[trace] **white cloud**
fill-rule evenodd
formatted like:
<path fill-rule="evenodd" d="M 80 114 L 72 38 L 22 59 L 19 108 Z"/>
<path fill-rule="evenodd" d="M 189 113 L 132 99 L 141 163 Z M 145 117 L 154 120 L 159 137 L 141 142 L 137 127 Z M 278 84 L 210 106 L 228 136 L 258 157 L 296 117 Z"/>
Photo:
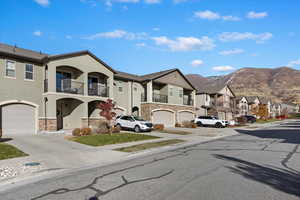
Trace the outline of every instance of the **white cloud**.
<path fill-rule="evenodd" d="M 35 2 L 42 6 L 47 7 L 50 3 L 50 1 L 48 0 L 34 0 Z"/>
<path fill-rule="evenodd" d="M 199 11 L 194 13 L 194 17 L 202 19 L 211 20 L 216 20 L 233 21 L 238 21 L 242 20 L 238 17 L 230 15 L 224 16 L 220 15 L 219 13 L 208 10 L 204 10 L 206 11 Z"/>
<path fill-rule="evenodd" d="M 225 21 L 238 21 L 242 20 L 238 17 L 229 15 L 230 16 L 222 16 L 222 19 Z"/>
<path fill-rule="evenodd" d="M 289 67 L 293 67 L 297 65 L 300 65 L 300 59 L 292 61 L 290 61 L 287 66 Z"/>
<path fill-rule="evenodd" d="M 155 4 L 160 3 L 160 0 L 143 0 L 146 2 L 144 3 L 151 4 Z"/>
<path fill-rule="evenodd" d="M 267 32 L 259 34 L 255 34 L 250 32 L 241 33 L 237 32 L 224 32 L 219 35 L 219 40 L 223 42 L 241 41 L 242 40 L 253 40 L 257 42 L 258 43 L 262 43 L 267 40 L 271 39 L 273 37 L 272 33 Z"/>
<path fill-rule="evenodd" d="M 66 39 L 72 39 L 73 37 L 69 35 L 68 36 L 67 34 Z"/>
<path fill-rule="evenodd" d="M 160 29 L 161 28 L 155 27 L 151 30 L 156 31 L 160 31 Z"/>
<path fill-rule="evenodd" d="M 194 13 L 194 16 L 198 18 L 210 20 L 214 20 L 222 18 L 221 17 L 218 13 L 208 10 L 204 11 L 199 11 Z"/>
<path fill-rule="evenodd" d="M 213 70 L 216 71 L 231 71 L 235 69 L 234 67 L 227 65 L 223 66 L 217 66 L 213 67 Z"/>
<path fill-rule="evenodd" d="M 42 32 L 38 30 L 36 31 L 34 31 L 33 34 L 34 35 L 39 37 L 42 36 Z"/>
<path fill-rule="evenodd" d="M 143 33 L 135 33 L 127 32 L 123 30 L 115 30 L 111 32 L 103 32 L 94 34 L 83 38 L 83 39 L 92 40 L 98 39 L 101 38 L 116 39 L 121 38 L 129 40 L 139 40 L 146 39 L 147 37 L 147 33 L 141 32 Z"/>
<path fill-rule="evenodd" d="M 268 16 L 268 13 L 266 12 L 258 12 L 250 11 L 252 12 L 248 12 L 247 17 L 247 18 L 252 19 L 259 19 L 264 18 Z"/>
<path fill-rule="evenodd" d="M 223 56 L 238 54 L 244 53 L 244 50 L 242 49 L 233 49 L 231 50 L 227 50 L 219 52 L 220 55 L 225 55 Z"/>
<path fill-rule="evenodd" d="M 155 41 L 156 45 L 162 45 L 166 46 L 172 51 L 182 51 L 201 50 L 205 51 L 208 50 L 212 50 L 215 46 L 214 41 L 208 37 L 206 36 L 200 38 L 192 37 L 178 37 L 174 40 L 170 39 L 165 36 L 160 36 L 162 37 L 153 37 L 152 39 Z"/>
<path fill-rule="evenodd" d="M 144 43 L 137 43 L 136 46 L 139 47 L 145 47 L 147 45 Z"/>
<path fill-rule="evenodd" d="M 193 67 L 197 67 L 205 63 L 201 60 L 197 59 L 195 60 L 194 60 L 190 63 Z"/>

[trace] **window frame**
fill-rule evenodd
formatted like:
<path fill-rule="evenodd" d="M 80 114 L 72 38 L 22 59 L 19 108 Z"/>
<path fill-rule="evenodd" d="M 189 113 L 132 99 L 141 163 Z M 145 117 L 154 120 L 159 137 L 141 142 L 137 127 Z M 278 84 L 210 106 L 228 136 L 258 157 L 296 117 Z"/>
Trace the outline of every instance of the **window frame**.
<path fill-rule="evenodd" d="M 16 61 L 6 59 L 5 62 L 5 72 L 4 76 L 5 78 L 16 79 L 17 74 L 16 73 L 17 69 L 16 71 Z M 14 63 L 14 77 L 10 76 L 7 75 L 7 63 L 9 62 Z"/>
<path fill-rule="evenodd" d="M 35 80 L 34 77 L 34 65 L 29 63 L 25 63 L 24 68 L 24 80 L 29 81 L 34 81 Z M 30 79 L 26 78 L 26 74 L 27 72 L 30 73 L 32 73 L 32 79 Z M 32 72 L 27 71 L 26 68 L 27 65 L 31 65 L 32 67 Z"/>

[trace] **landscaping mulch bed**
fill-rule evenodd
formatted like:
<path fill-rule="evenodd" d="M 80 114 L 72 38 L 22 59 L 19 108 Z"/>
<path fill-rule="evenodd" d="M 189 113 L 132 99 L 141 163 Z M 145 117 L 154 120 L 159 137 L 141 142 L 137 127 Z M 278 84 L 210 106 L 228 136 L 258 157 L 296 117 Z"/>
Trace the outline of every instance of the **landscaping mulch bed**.
<path fill-rule="evenodd" d="M 158 132 L 171 134 L 183 135 L 187 135 L 192 134 L 191 132 L 178 130 L 162 130 Z"/>

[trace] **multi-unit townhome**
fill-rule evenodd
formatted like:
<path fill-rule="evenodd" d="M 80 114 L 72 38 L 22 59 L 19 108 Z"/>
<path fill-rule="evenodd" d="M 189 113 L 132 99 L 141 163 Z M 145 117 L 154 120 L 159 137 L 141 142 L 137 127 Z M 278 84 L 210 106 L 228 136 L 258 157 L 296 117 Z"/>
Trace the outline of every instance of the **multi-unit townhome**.
<path fill-rule="evenodd" d="M 283 114 L 295 113 L 300 111 L 299 109 L 299 105 L 298 104 L 290 103 L 281 103 L 281 109 Z"/>
<path fill-rule="evenodd" d="M 271 107 L 271 117 L 274 118 L 281 115 L 282 111 L 281 110 L 281 104 L 279 103 L 273 103 Z"/>
<path fill-rule="evenodd" d="M 271 100 L 265 97 L 259 97 L 260 101 L 260 105 L 262 106 L 266 106 L 268 114 L 268 117 L 271 117 L 273 115 L 272 111 L 271 107 L 272 109 L 272 104 Z"/>
<path fill-rule="evenodd" d="M 258 110 L 260 103 L 261 103 L 259 98 L 257 97 L 259 96 L 248 96 L 246 97 L 248 101 L 249 114 L 252 115 L 257 115 L 255 114 L 259 111 Z"/>
<path fill-rule="evenodd" d="M 203 85 L 199 84 L 196 82 L 192 83 L 194 84 L 197 90 L 196 97 L 196 102 L 197 114 L 200 115 L 211 115 L 216 116 L 220 119 L 227 120 L 233 120 L 235 114 L 236 108 L 236 104 L 235 95 L 232 91 L 228 85 L 224 85 L 220 84 L 211 86 L 212 85 Z"/>
<path fill-rule="evenodd" d="M 236 116 L 241 116 L 248 115 L 249 113 L 249 104 L 248 100 L 246 96 L 239 96 L 237 97 L 236 98 L 236 107 L 237 109 Z"/>
<path fill-rule="evenodd" d="M 0 43 L 0 128 L 5 133 L 36 133 L 42 130 L 48 130 L 52 131 L 64 129 L 71 129 L 79 127 L 90 127 L 103 120 L 99 115 L 97 104 L 108 99 L 113 99 L 117 105 L 117 113 L 131 114 L 136 113 L 155 123 L 163 123 L 168 126 L 173 126 L 177 121 L 193 120 L 195 113 L 194 99 L 195 91 L 193 86 L 178 69 L 176 69 L 140 76 L 118 72 L 113 69 L 104 62 L 88 51 L 83 51 L 57 55 L 49 55 Z"/>

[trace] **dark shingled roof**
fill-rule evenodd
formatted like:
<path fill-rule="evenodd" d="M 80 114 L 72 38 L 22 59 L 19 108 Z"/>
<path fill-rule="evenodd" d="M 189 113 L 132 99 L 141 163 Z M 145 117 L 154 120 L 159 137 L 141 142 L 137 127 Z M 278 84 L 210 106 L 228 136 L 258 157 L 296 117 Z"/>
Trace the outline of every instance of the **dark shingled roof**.
<path fill-rule="evenodd" d="M 117 72 L 114 76 L 117 78 L 128 80 L 132 80 L 134 81 L 141 82 L 145 81 L 154 80 L 161 77 L 166 75 L 175 71 L 178 71 L 182 76 L 189 84 L 192 88 L 196 89 L 192 83 L 181 73 L 179 69 L 168 69 L 170 70 L 166 70 L 149 74 L 143 75 L 140 76 L 124 72 L 118 71 Z"/>
<path fill-rule="evenodd" d="M 86 50 L 84 51 L 73 52 L 69 53 L 54 55 L 43 54 L 43 53 L 30 50 L 21 48 L 14 46 L 9 45 L 0 43 L 0 55 L 9 56 L 15 58 L 19 58 L 32 61 L 35 62 L 41 63 L 45 63 L 50 60 L 54 60 L 58 59 L 65 58 L 87 54 L 91 56 L 92 57 L 111 71 L 115 73 L 115 71 L 108 65 L 100 59 L 90 52 Z"/>
<path fill-rule="evenodd" d="M 0 43 L 0 55 L 10 56 L 16 58 L 20 58 L 33 61 L 36 62 L 40 62 L 47 57 L 47 54 L 45 54 L 38 52 L 21 48 L 14 46 L 9 45 Z"/>

